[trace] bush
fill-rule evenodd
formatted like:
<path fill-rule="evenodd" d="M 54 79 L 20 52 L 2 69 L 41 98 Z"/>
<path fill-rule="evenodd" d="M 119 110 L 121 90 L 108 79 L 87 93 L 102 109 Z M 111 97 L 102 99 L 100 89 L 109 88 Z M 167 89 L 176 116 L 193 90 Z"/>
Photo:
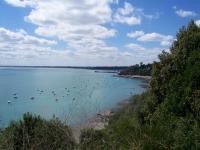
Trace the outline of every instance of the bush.
<path fill-rule="evenodd" d="M 80 149 L 85 150 L 103 150 L 101 149 L 107 150 L 112 149 L 111 145 L 109 145 L 109 140 L 107 135 L 104 131 L 104 130 L 85 129 L 81 132 L 80 141 Z"/>
<path fill-rule="evenodd" d="M 23 119 L 17 122 L 13 122 L 6 128 L 2 131 L 0 141 L 0 149 L 10 149 L 8 150 L 17 149 L 62 149 L 71 150 L 75 148 L 75 141 L 72 135 L 70 128 L 62 123 L 57 119 L 53 119 L 49 121 L 44 120 L 37 116 L 34 116 L 28 113 L 24 114 Z"/>

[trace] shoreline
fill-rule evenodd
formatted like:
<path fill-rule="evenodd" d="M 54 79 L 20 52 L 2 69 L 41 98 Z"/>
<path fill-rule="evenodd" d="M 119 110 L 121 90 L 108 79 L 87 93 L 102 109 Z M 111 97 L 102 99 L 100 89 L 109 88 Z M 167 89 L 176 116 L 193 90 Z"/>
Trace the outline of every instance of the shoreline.
<path fill-rule="evenodd" d="M 121 109 L 125 107 L 130 104 L 130 100 L 133 95 L 132 95 L 126 99 L 123 100 L 119 102 L 114 106 L 109 109 L 99 112 L 95 114 L 87 120 L 79 124 L 70 126 L 72 130 L 74 137 L 75 138 L 77 142 L 79 142 L 79 138 L 81 134 L 81 130 L 88 129 L 101 130 L 105 128 L 108 125 L 110 117 L 111 117 L 115 114 Z M 120 75 L 116 74 L 118 75 L 113 75 L 114 77 L 118 77 L 134 79 L 141 79 L 145 82 L 139 85 L 141 86 L 141 87 L 146 89 L 149 87 L 149 83 L 151 79 L 151 76 L 147 76 L 133 75 Z"/>
<path fill-rule="evenodd" d="M 148 76 L 134 75 L 121 75 L 117 74 L 112 76 L 117 77 L 125 78 L 134 79 L 139 79 L 145 81 L 141 84 L 139 85 L 143 88 L 149 88 L 151 77 L 152 76 Z"/>
<path fill-rule="evenodd" d="M 147 76 L 135 75 L 120 75 L 118 74 L 113 76 L 118 77 L 120 77 L 134 79 L 140 79 L 144 80 L 148 82 L 151 80 L 151 76 Z"/>
<path fill-rule="evenodd" d="M 84 122 L 79 124 L 70 126 L 72 130 L 73 135 L 77 142 L 79 142 L 79 138 L 81 134 L 81 130 L 88 129 L 101 130 L 105 128 L 108 125 L 110 117 L 111 117 L 117 112 L 121 109 L 126 106 L 130 103 L 130 99 L 132 97 L 125 99 L 118 103 L 113 107 L 107 110 L 102 111 L 96 114 L 93 114 L 95 115 Z"/>

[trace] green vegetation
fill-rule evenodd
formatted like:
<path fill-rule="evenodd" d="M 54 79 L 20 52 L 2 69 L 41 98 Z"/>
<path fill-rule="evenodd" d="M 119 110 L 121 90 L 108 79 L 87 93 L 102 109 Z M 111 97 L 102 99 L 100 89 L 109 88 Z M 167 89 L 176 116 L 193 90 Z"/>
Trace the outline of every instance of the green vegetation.
<path fill-rule="evenodd" d="M 12 122 L 8 127 L 4 129 L 0 136 L 0 149 L 3 150 L 16 150 L 21 150 L 19 149 L 25 150 L 34 149 L 32 150 L 37 150 L 64 149 L 69 150 L 74 149 L 76 145 L 73 137 L 71 131 L 68 126 L 65 125 L 55 118 L 49 121 L 47 121 L 36 116 L 32 116 L 31 114 L 27 113 L 28 114 L 24 114 L 23 118 L 21 121 L 17 122 Z"/>
<path fill-rule="evenodd" d="M 149 76 L 151 75 L 152 65 L 153 64 L 143 64 L 142 62 L 139 64 L 137 64 L 129 67 L 120 71 L 119 75 L 138 75 L 145 76 Z"/>
<path fill-rule="evenodd" d="M 10 126 L 3 130 L 0 136 L 0 149 L 77 149 L 98 150 L 103 149 L 107 150 L 114 149 L 157 149 L 155 150 L 164 149 L 200 149 L 200 28 L 195 25 L 194 21 L 191 21 L 188 26 L 181 29 L 177 35 L 177 39 L 173 44 L 170 50 L 170 53 L 164 52 L 159 55 L 160 62 L 154 62 L 152 68 L 152 77 L 149 90 L 141 95 L 134 96 L 130 100 L 130 104 L 119 110 L 115 115 L 110 118 L 109 124 L 105 129 L 97 131 L 92 129 L 82 131 L 80 138 L 80 143 L 76 144 L 73 139 L 69 128 L 56 119 L 50 121 L 46 121 L 38 117 L 34 117 L 28 114 L 25 115 L 22 121 L 11 123 Z"/>
<path fill-rule="evenodd" d="M 200 149 L 200 28 L 195 25 L 194 21 L 191 21 L 188 26 L 181 29 L 177 35 L 177 39 L 173 44 L 170 50 L 170 53 L 164 52 L 159 55 L 160 62 L 154 62 L 152 69 L 152 77 L 149 90 L 145 93 L 139 96 L 136 96 L 132 98 L 130 105 L 120 111 L 111 118 L 109 124 L 105 130 L 100 132 L 105 135 L 97 141 L 107 141 L 106 145 L 111 146 L 107 149 L 182 149 Z M 92 139 L 96 133 L 92 133 Z M 90 144 L 94 144 L 92 140 Z M 101 142 L 97 142 L 97 144 Z"/>

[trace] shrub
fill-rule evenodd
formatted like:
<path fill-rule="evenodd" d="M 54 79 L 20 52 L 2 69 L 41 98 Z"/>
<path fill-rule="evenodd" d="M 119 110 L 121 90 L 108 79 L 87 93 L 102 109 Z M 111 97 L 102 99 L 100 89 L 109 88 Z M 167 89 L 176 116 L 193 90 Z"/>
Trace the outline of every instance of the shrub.
<path fill-rule="evenodd" d="M 75 148 L 75 141 L 72 135 L 70 128 L 55 118 L 49 121 L 47 121 L 43 119 L 38 116 L 34 116 L 28 113 L 24 114 L 23 119 L 17 122 L 13 122 L 6 128 L 2 131 L 0 142 L 0 149 L 31 149 L 62 149 L 71 150 Z"/>

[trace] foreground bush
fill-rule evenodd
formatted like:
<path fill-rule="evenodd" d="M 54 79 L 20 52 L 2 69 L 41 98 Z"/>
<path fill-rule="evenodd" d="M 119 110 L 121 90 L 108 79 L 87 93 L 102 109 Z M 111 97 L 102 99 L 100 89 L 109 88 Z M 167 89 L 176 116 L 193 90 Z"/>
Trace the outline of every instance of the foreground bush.
<path fill-rule="evenodd" d="M 75 141 L 72 135 L 71 131 L 68 126 L 65 125 L 58 120 L 57 119 L 53 119 L 49 121 L 44 120 L 39 117 L 31 115 L 32 114 L 26 113 L 28 114 L 24 114 L 23 118 L 21 121 L 17 122 L 13 122 L 6 128 L 2 131 L 0 138 L 0 149 L 4 149 L 9 150 L 16 149 L 16 150 L 20 149 L 27 150 L 31 149 L 36 150 L 50 150 L 50 149 L 54 150 L 56 149 L 71 150 L 75 148 Z"/>
<path fill-rule="evenodd" d="M 112 149 L 112 145 L 108 145 L 110 144 L 109 140 L 109 136 L 103 131 L 105 130 L 102 130 L 86 129 L 82 131 L 80 137 L 80 149 L 85 150 L 107 150 Z"/>

